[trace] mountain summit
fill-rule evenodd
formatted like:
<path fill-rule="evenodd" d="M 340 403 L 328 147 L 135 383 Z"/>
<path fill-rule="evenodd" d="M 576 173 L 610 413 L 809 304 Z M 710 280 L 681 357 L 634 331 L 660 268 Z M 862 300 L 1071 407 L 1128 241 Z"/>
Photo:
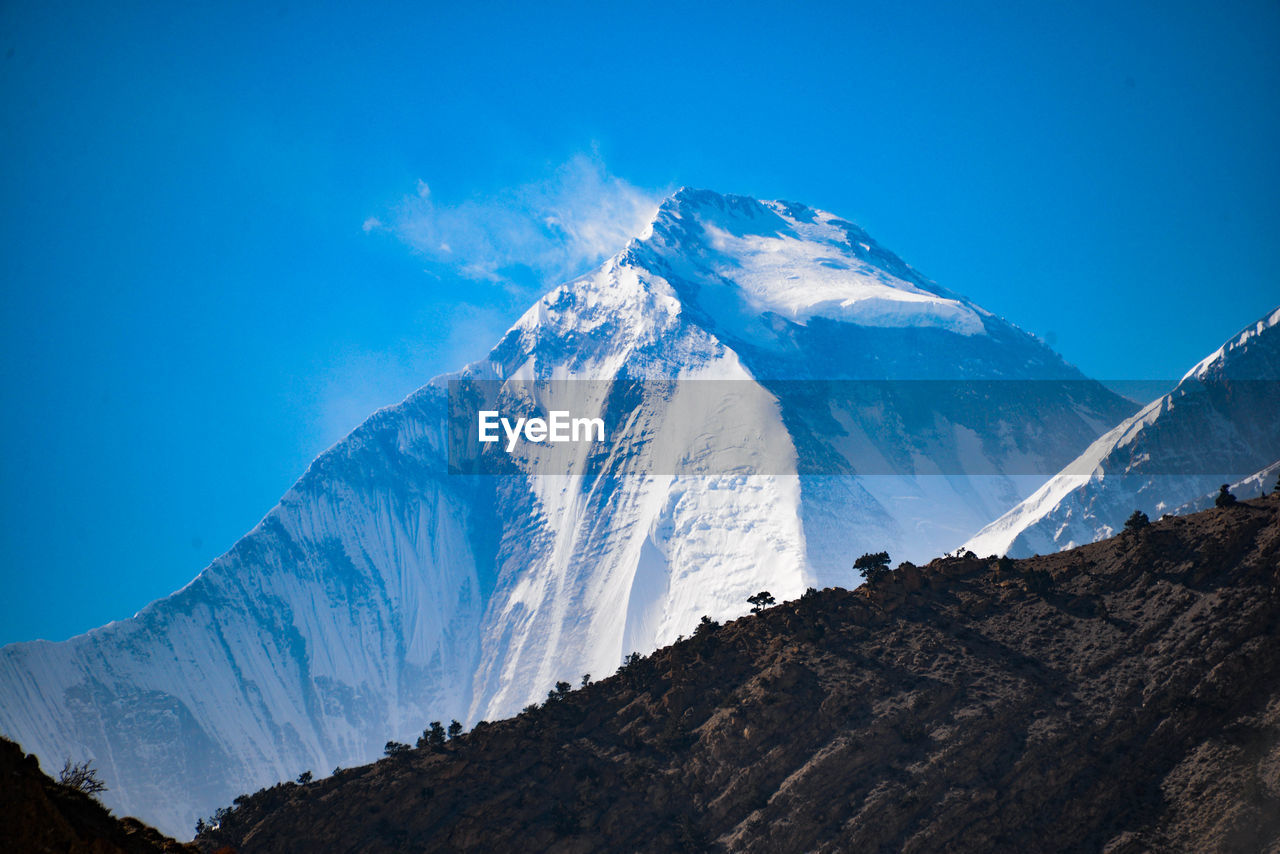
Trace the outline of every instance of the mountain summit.
<path fill-rule="evenodd" d="M 682 189 L 662 205 L 650 227 L 597 270 L 548 292 L 520 318 L 487 357 L 381 410 L 315 461 L 263 521 L 184 588 L 127 619 L 60 643 L 25 642 L 0 649 L 0 730 L 47 760 L 92 758 L 110 784 L 108 803 L 177 835 L 235 795 L 280 779 L 370 760 L 389 738 L 412 740 L 431 719 L 471 721 L 510 715 L 561 681 L 614 670 L 628 653 L 649 651 L 692 631 L 702 614 L 726 620 L 747 611 L 747 597 L 764 588 L 782 600 L 814 587 L 856 584 L 849 563 L 864 550 L 920 560 L 953 548 L 1014 505 L 1133 408 L 1016 327 L 930 282 L 849 222 L 803 205 Z M 457 390 L 482 386 L 500 409 L 547 409 L 568 394 L 579 416 L 611 419 L 608 451 L 549 453 L 543 445 L 485 451 L 500 464 L 500 477 L 450 473 Z"/>

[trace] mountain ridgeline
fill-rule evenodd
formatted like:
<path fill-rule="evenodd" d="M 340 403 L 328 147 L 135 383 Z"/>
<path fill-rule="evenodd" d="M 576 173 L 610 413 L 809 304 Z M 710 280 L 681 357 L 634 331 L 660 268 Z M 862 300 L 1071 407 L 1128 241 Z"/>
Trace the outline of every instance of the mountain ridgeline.
<path fill-rule="evenodd" d="M 682 189 L 662 204 L 649 228 L 596 270 L 550 291 L 479 361 L 378 412 L 317 460 L 255 528 L 182 589 L 123 620 L 60 643 L 33 641 L 0 649 L 0 730 L 49 763 L 65 756 L 92 758 L 111 784 L 105 803 L 179 835 L 235 795 L 303 772 L 370 761 L 388 739 L 412 740 L 424 720 L 503 718 L 542 696 L 566 673 L 609 673 L 631 652 L 647 653 L 691 632 L 702 615 L 726 621 L 747 612 L 747 597 L 766 588 L 781 600 L 846 581 L 851 555 L 886 548 L 899 558 L 923 560 L 952 549 L 1025 498 L 1096 437 L 1133 413 L 1135 406 L 1082 375 L 1034 337 L 924 277 L 852 223 L 804 205 Z M 449 380 L 497 384 L 501 410 L 518 411 L 528 382 L 581 380 L 631 394 L 632 405 L 607 456 L 547 473 L 526 446 L 510 453 L 502 478 L 449 473 Z M 807 381 L 990 382 L 981 397 L 920 398 L 892 386 L 858 385 L 848 394 L 814 394 Z M 716 411 L 713 431 L 689 414 L 707 406 L 702 382 L 731 382 L 744 391 Z M 741 449 L 756 437 L 767 439 L 763 457 Z M 645 381 L 680 381 L 673 393 Z"/>
<path fill-rule="evenodd" d="M 554 695 L 517 716 L 313 782 L 280 784 L 243 798 L 195 842 L 208 852 L 227 846 L 242 853 L 425 851 L 1033 851 L 1263 851 L 1280 846 L 1280 493 L 1186 516 L 1165 518 L 1092 545 L 1030 559 L 951 557 L 917 567 L 906 563 L 857 589 L 818 590 L 721 626 L 706 620 L 690 637 L 628 662 L 615 676 Z"/>

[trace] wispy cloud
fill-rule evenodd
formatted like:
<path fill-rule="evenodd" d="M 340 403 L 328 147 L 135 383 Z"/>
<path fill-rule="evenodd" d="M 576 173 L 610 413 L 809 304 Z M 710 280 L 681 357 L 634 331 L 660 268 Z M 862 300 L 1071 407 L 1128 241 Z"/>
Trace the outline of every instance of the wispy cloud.
<path fill-rule="evenodd" d="M 475 280 L 491 282 L 521 289 L 547 287 L 581 274 L 622 248 L 629 239 L 639 233 L 653 216 L 663 194 L 640 188 L 610 173 L 598 155 L 575 155 L 542 180 L 508 189 L 491 196 L 450 204 L 438 203 L 426 182 L 420 181 L 416 191 L 385 218 L 371 217 L 363 225 L 366 231 L 389 230 L 427 259 L 430 265 Z"/>
<path fill-rule="evenodd" d="M 395 208 L 366 217 L 361 226 L 366 233 L 392 235 L 411 247 L 446 286 L 425 288 L 420 305 L 406 307 L 398 336 L 372 347 L 356 345 L 330 353 L 327 367 L 297 392 L 314 414 L 309 448 L 320 449 L 338 440 L 380 406 L 393 404 L 437 374 L 459 368 L 483 356 L 534 298 L 547 288 L 585 272 L 620 249 L 650 222 L 664 193 L 641 189 L 610 173 L 597 154 L 575 156 L 541 179 L 485 197 L 450 204 L 436 199 L 424 181 Z M 457 289 L 447 286 L 459 276 L 493 286 Z"/>

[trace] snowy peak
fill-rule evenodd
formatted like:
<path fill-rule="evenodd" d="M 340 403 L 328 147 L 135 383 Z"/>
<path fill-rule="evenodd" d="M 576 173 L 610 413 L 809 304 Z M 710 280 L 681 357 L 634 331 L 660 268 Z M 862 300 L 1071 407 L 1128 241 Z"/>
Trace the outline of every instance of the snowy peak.
<path fill-rule="evenodd" d="M 266 518 L 188 587 L 127 620 L 61 644 L 17 644 L 0 650 L 0 728 L 45 758 L 92 757 L 113 780 L 108 802 L 177 834 L 238 794 L 311 769 L 369 761 L 390 738 L 413 740 L 427 720 L 501 718 L 540 698 L 560 679 L 611 672 L 629 652 L 645 652 L 691 631 L 701 615 L 730 619 L 762 588 L 785 600 L 812 586 L 850 583 L 850 555 L 883 549 L 918 560 L 951 548 L 1029 493 L 1042 480 L 1018 472 L 1055 470 L 1133 407 L 1080 375 L 1037 340 L 926 280 L 850 222 L 802 205 L 683 190 L 664 203 L 649 228 L 596 270 L 543 295 L 482 360 L 377 413 L 318 459 Z M 505 453 L 501 478 L 451 473 L 451 379 L 485 381 L 510 413 L 570 408 L 576 416 L 617 415 L 606 456 L 571 446 L 545 474 L 533 449 Z M 928 401 L 867 380 L 1055 380 L 1076 383 L 990 382 L 980 404 L 963 392 Z M 822 381 L 855 380 L 836 395 Z M 711 379 L 733 393 L 708 394 Z M 925 476 L 980 472 L 979 478 Z M 799 470 L 839 474 L 795 477 Z"/>
<path fill-rule="evenodd" d="M 1274 380 L 1277 376 L 1276 347 L 1266 342 L 1272 335 L 1273 328 L 1280 324 L 1280 306 L 1239 333 L 1217 350 L 1201 361 L 1184 376 L 1180 384 L 1193 380 L 1206 381 L 1226 378 L 1238 380 Z"/>
<path fill-rule="evenodd" d="M 1246 490 L 1242 495 L 1259 494 L 1280 458 L 1280 423 L 1272 416 L 1280 407 L 1280 308 L 1251 324 L 1191 369 L 1174 389 L 1106 433 L 1036 492 L 971 538 L 966 547 L 980 554 L 1005 553 L 1015 556 L 1055 551 L 1095 541 L 1118 531 L 1135 508 L 1153 518 L 1172 509 L 1205 507 L 1222 483 L 1234 483 Z"/>
<path fill-rule="evenodd" d="M 832 214 L 797 203 L 761 200 L 684 188 L 663 202 L 649 231 L 630 244 L 622 259 L 659 275 L 698 283 L 697 304 L 717 319 L 739 318 L 736 328 L 761 315 L 772 315 L 803 326 L 815 316 L 870 327 L 932 327 L 968 336 L 985 332 L 980 308 L 933 285 L 891 252 L 883 249 L 861 228 Z"/>

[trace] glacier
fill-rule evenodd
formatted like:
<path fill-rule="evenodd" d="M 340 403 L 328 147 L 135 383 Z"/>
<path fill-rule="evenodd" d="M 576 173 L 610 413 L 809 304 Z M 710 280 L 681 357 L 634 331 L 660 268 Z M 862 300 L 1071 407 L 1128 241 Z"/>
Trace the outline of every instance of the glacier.
<path fill-rule="evenodd" d="M 860 552 L 886 549 L 898 559 L 924 560 L 956 547 L 1028 496 L 1105 431 L 1132 414 L 1135 406 L 1081 374 L 1033 336 L 925 278 L 854 224 L 804 205 L 683 189 L 664 201 L 650 226 L 597 269 L 549 291 L 524 314 L 484 358 L 379 411 L 315 461 L 257 526 L 183 588 L 135 615 L 62 642 L 28 641 L 0 649 L 0 729 L 52 767 L 66 756 L 93 759 L 110 787 L 104 802 L 185 839 L 197 819 L 241 794 L 294 775 L 372 760 L 388 739 L 412 741 L 430 720 L 496 718 L 541 699 L 557 680 L 609 675 L 629 652 L 646 653 L 691 631 L 702 615 L 728 620 L 747 611 L 746 597 L 765 588 L 782 601 L 813 587 L 858 583 L 849 565 Z M 550 471 L 542 458 L 513 453 L 503 476 L 455 475 L 448 467 L 450 382 L 491 382 L 511 396 L 540 381 L 606 392 L 573 402 L 583 413 L 602 411 L 616 395 L 637 394 L 624 442 L 602 462 L 563 453 Z M 714 414 L 720 429 L 713 440 L 693 428 L 703 382 L 740 384 Z M 935 397 L 881 382 L 987 382 L 980 390 Z M 678 380 L 667 395 L 643 383 Z M 678 470 L 658 463 L 678 456 Z"/>

